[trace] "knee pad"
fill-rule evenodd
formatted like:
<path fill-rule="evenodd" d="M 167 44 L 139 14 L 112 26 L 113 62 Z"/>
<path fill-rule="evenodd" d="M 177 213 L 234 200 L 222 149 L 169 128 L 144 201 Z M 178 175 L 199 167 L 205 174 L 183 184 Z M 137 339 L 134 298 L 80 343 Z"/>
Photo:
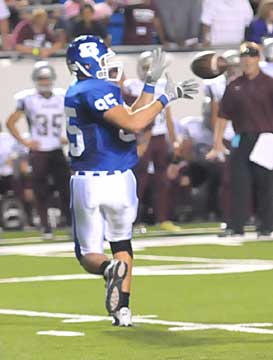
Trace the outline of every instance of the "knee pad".
<path fill-rule="evenodd" d="M 110 242 L 110 244 L 111 250 L 113 255 L 119 252 L 126 252 L 131 256 L 129 257 L 133 258 L 133 250 L 131 244 L 131 240 L 121 240 L 123 241 L 114 242 Z"/>

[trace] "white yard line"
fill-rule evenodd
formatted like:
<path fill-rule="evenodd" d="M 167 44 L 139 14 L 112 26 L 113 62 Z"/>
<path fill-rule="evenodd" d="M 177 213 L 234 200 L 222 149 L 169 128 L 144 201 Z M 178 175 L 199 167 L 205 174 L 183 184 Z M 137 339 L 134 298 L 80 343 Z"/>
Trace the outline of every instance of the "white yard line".
<path fill-rule="evenodd" d="M 260 271 L 266 271 L 273 270 L 273 261 L 267 260 L 250 260 L 249 262 L 246 260 L 204 259 L 200 258 L 189 258 L 183 257 L 183 261 L 192 262 L 188 264 L 163 265 L 141 266 L 135 266 L 133 269 L 133 276 L 165 276 L 198 275 L 244 273 Z M 0 284 L 24 283 L 37 282 L 85 280 L 94 280 L 101 279 L 101 276 L 89 274 L 63 274 L 61 275 L 31 276 L 32 277 L 13 277 L 0 279 Z"/>
<path fill-rule="evenodd" d="M 251 242 L 256 241 L 256 235 L 251 233 L 247 235 L 247 237 L 231 239 L 232 238 L 220 238 L 215 235 L 197 236 L 182 236 L 168 237 L 152 238 L 137 240 L 133 240 L 133 247 L 136 252 L 147 248 L 162 247 L 188 246 L 193 245 L 211 245 L 234 246 L 240 246 L 246 242 Z M 42 256 L 48 256 L 66 252 L 73 252 L 74 247 L 74 243 L 72 242 L 49 243 L 25 245 L 1 246 L 0 249 L 0 255 L 19 255 Z M 105 241 L 105 250 L 109 249 L 109 244 Z"/>
<path fill-rule="evenodd" d="M 38 330 L 37 335 L 41 335 L 61 337 L 72 337 L 85 336 L 85 333 L 81 332 L 69 331 L 49 330 L 45 331 L 39 331 Z"/>
<path fill-rule="evenodd" d="M 226 324 L 210 324 L 175 321 L 170 321 L 155 319 L 155 315 L 148 315 L 144 316 L 133 316 L 133 323 L 138 324 L 145 324 L 166 326 L 168 330 L 173 332 L 182 331 L 193 331 L 216 330 L 221 330 L 257 334 L 264 334 L 273 335 L 273 329 L 265 329 L 268 327 L 273 327 L 273 323 Z M 57 319 L 62 319 L 62 322 L 69 323 L 84 323 L 88 322 L 93 323 L 107 321 L 112 321 L 111 317 L 92 315 L 84 315 L 74 314 L 56 313 L 8 309 L 0 309 L 0 315 L 6 315 L 32 317 L 52 318 Z M 38 334 L 41 335 L 68 336 L 76 336 L 80 334 L 84 335 L 84 333 L 72 332 L 61 332 L 58 330 L 51 330 L 47 331 L 39 331 Z"/>

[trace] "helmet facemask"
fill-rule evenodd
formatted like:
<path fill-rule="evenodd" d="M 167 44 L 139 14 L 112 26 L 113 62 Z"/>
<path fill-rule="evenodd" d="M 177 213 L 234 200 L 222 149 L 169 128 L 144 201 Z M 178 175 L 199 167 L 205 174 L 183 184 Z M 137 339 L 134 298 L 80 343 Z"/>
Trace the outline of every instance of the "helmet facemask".
<path fill-rule="evenodd" d="M 118 82 L 121 79 L 123 71 L 123 67 L 122 62 L 118 61 L 109 60 L 109 59 L 114 57 L 115 53 L 110 49 L 108 49 L 108 52 L 100 58 L 99 65 L 101 69 L 101 70 L 97 71 L 96 75 L 98 79 L 103 79 L 105 80 Z"/>

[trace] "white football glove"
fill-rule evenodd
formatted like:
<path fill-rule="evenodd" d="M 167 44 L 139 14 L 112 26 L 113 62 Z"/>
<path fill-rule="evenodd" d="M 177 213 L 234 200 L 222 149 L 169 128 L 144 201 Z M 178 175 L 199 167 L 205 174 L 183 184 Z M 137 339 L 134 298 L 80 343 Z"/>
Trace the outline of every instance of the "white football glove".
<path fill-rule="evenodd" d="M 198 92 L 199 84 L 194 80 L 192 79 L 177 83 L 173 81 L 168 73 L 166 73 L 166 78 L 167 80 L 165 88 L 165 92 L 164 94 L 168 99 L 170 101 L 175 100 L 179 98 L 192 99 L 194 99 L 194 95 L 199 93 Z"/>
<path fill-rule="evenodd" d="M 166 59 L 166 54 L 161 48 L 157 48 L 153 50 L 152 55 L 152 63 L 150 68 L 147 73 L 146 82 L 148 84 L 150 84 L 155 85 L 157 82 L 162 76 L 165 69 L 170 65 L 170 61 Z"/>

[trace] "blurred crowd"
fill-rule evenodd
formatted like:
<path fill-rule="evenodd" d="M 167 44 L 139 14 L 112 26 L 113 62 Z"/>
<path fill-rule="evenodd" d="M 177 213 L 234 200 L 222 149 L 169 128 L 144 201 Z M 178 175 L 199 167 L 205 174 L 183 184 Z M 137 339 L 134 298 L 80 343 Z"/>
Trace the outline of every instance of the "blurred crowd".
<path fill-rule="evenodd" d="M 79 35 L 92 34 L 101 36 L 108 45 L 143 45 L 160 44 L 167 48 L 193 47 L 212 46 L 230 44 L 238 44 L 244 39 L 260 43 L 263 37 L 271 37 L 273 33 L 273 1 L 269 0 L 171 0 L 167 2 L 163 0 L 63 0 L 58 1 L 50 0 L 43 1 L 37 0 L 0 0 L 0 18 L 1 44 L 2 50 L 16 50 L 20 53 L 45 58 L 55 53 L 60 49 L 65 48 L 66 43 Z"/>

